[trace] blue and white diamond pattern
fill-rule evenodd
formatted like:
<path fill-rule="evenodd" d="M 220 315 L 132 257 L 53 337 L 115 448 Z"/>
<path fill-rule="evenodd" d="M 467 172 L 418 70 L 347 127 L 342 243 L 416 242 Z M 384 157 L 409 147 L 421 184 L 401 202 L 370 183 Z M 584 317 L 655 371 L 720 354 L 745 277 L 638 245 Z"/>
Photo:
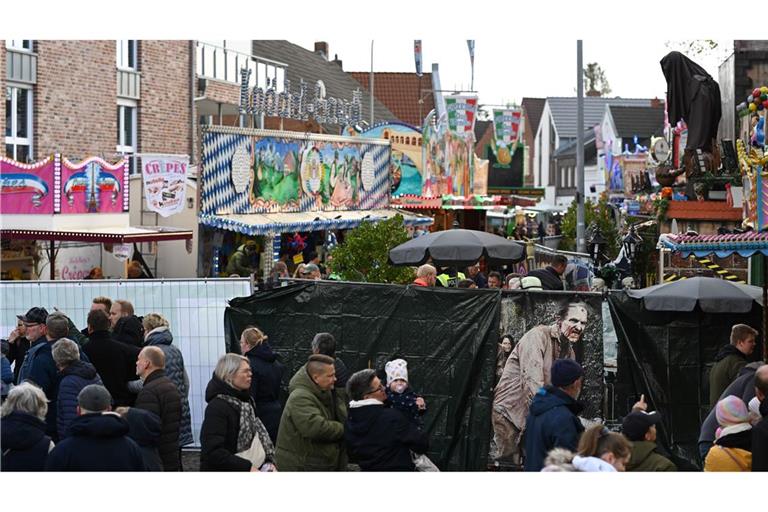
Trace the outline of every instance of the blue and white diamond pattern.
<path fill-rule="evenodd" d="M 201 192 L 201 213 L 210 214 L 243 213 L 249 212 L 249 203 L 248 194 L 238 194 L 235 190 L 231 180 L 231 160 L 235 151 L 240 145 L 244 145 L 249 152 L 251 151 L 251 138 L 243 135 L 206 132 L 203 139 L 203 157 L 204 167 L 201 180 L 203 185 Z"/>
<path fill-rule="evenodd" d="M 370 191 L 362 190 L 360 204 L 358 209 L 363 210 L 383 208 L 387 208 L 389 195 L 390 181 L 389 172 L 390 150 L 389 146 L 383 145 L 365 144 L 361 150 L 361 159 L 365 156 L 366 152 L 372 152 L 374 165 L 374 184 Z"/>

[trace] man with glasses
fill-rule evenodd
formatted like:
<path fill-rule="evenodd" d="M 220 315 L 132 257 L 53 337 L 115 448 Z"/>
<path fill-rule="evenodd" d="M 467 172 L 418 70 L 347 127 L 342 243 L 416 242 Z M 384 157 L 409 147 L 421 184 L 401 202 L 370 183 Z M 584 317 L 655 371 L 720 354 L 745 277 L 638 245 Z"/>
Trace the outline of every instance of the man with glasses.
<path fill-rule="evenodd" d="M 24 323 L 19 317 L 17 328 L 10 332 L 7 342 L 9 343 L 8 359 L 10 363 L 14 365 L 13 370 L 14 384 L 18 384 L 20 371 L 27 352 L 30 346 L 30 342 L 26 335 L 26 328 Z"/>
<path fill-rule="evenodd" d="M 422 454 L 428 450 L 429 444 L 427 434 L 420 431 L 402 412 L 383 406 L 387 396 L 383 385 L 373 369 L 365 369 L 352 375 L 347 384 L 347 391 L 351 400 L 344 435 L 351 461 L 359 464 L 362 471 L 414 471 L 415 467 L 411 452 Z"/>
<path fill-rule="evenodd" d="M 47 309 L 40 307 L 33 307 L 24 315 L 17 315 L 17 318 L 22 322 L 25 329 L 25 335 L 30 344 L 18 374 L 17 382 L 20 383 L 27 379 L 29 376 L 34 356 L 47 341 L 46 336 L 47 333 L 46 322 L 48 315 Z M 19 365 L 19 360 L 16 365 Z"/>

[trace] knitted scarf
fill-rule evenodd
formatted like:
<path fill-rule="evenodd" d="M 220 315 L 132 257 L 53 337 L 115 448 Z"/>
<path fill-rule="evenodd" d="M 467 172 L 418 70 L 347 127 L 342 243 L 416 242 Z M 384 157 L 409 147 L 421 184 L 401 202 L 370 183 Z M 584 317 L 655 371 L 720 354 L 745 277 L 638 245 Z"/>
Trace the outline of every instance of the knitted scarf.
<path fill-rule="evenodd" d="M 261 420 L 256 416 L 253 408 L 250 402 L 246 402 L 229 395 L 219 394 L 217 397 L 227 402 L 240 411 L 240 418 L 237 445 L 237 453 L 246 450 L 250 447 L 255 435 L 258 435 L 265 452 L 265 462 L 274 462 L 274 447 L 267 431 Z"/>

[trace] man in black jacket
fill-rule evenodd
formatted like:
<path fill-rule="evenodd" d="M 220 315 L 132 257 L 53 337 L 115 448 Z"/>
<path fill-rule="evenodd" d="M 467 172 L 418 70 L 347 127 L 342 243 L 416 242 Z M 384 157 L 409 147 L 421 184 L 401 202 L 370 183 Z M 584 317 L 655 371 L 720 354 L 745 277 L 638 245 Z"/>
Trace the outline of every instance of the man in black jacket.
<path fill-rule="evenodd" d="M 116 300 L 112 304 L 109 314 L 112 332 L 112 337 L 117 341 L 138 347 L 142 347 L 144 343 L 144 333 L 141 319 L 135 315 L 133 306 L 129 301 L 123 300 Z"/>
<path fill-rule="evenodd" d="M 96 383 L 83 388 L 78 397 L 78 416 L 72 423 L 69 430 L 70 436 L 57 444 L 49 454 L 46 465 L 46 471 L 145 471 L 146 469 L 139 446 L 128 435 L 129 427 L 126 421 L 116 413 L 110 412 L 112 398 L 106 388 Z"/>
<path fill-rule="evenodd" d="M 763 472 L 768 471 L 768 365 L 764 365 L 755 372 L 755 392 L 760 404 L 759 412 L 763 418 L 753 427 L 752 438 L 752 471 L 759 471 Z"/>
<path fill-rule="evenodd" d="M 541 282 L 543 290 L 564 290 L 564 285 L 561 277 L 565 272 L 567 264 L 567 258 L 562 255 L 556 255 L 553 259 L 552 264 L 543 269 L 536 269 L 529 272 L 528 276 L 538 277 Z"/>
<path fill-rule="evenodd" d="M 181 396 L 175 385 L 165 374 L 165 356 L 161 349 L 155 346 L 148 346 L 141 350 L 136 362 L 136 374 L 143 380 L 143 387 L 136 399 L 135 408 L 151 411 L 161 418 L 161 433 L 159 451 L 164 471 L 181 471 L 181 465 L 179 439 L 181 416 Z"/>
<path fill-rule="evenodd" d="M 351 400 L 344 436 L 350 456 L 350 461 L 358 463 L 362 471 L 415 471 L 411 452 L 422 454 L 428 450 L 428 436 L 411 423 L 404 414 L 399 411 L 383 406 L 386 399 L 385 389 L 373 369 L 365 369 L 352 375 L 347 384 L 347 392 Z"/>
<path fill-rule="evenodd" d="M 104 385 L 115 400 L 115 406 L 132 406 L 136 396 L 128 390 L 128 381 L 136 379 L 135 372 L 135 364 L 141 349 L 112 339 L 109 332 L 109 320 L 106 314 L 100 310 L 93 310 L 88 315 L 87 321 L 90 341 L 82 348 L 102 378 Z"/>

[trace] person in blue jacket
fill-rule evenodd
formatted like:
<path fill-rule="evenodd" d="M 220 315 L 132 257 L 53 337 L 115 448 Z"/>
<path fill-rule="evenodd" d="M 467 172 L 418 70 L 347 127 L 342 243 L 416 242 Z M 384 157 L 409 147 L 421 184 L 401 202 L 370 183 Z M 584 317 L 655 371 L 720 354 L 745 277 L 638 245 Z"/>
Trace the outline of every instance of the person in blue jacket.
<path fill-rule="evenodd" d="M 77 399 L 81 390 L 89 384 L 102 384 L 101 379 L 93 365 L 80 360 L 80 353 L 78 345 L 72 340 L 63 337 L 52 346 L 52 356 L 61 376 L 56 403 L 57 411 L 57 433 L 60 440 L 67 437 L 67 430 L 72 421 L 77 417 Z"/>
<path fill-rule="evenodd" d="M 534 395 L 526 422 L 524 471 L 540 471 L 548 452 L 554 448 L 563 448 L 575 452 L 578 446 L 579 438 L 584 429 L 577 415 L 583 410 L 583 405 L 576 401 L 581 391 L 583 370 L 579 363 L 572 359 L 556 359 L 551 368 L 551 385 L 544 386 Z"/>

